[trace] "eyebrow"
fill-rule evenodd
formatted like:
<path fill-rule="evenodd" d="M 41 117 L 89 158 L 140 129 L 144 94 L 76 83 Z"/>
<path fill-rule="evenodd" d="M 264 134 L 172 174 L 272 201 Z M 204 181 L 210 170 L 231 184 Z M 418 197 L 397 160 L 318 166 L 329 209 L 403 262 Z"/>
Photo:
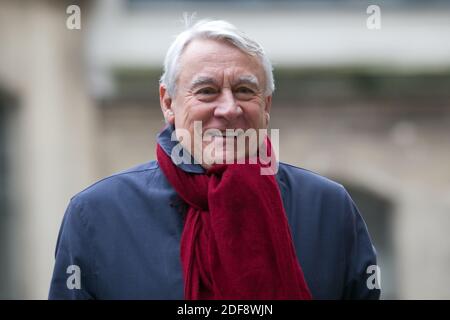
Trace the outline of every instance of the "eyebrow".
<path fill-rule="evenodd" d="M 234 84 L 235 86 L 243 84 L 245 84 L 259 88 L 259 84 L 258 80 L 255 76 L 251 75 L 247 75 L 249 76 L 243 76 L 239 77 L 237 82 Z"/>
<path fill-rule="evenodd" d="M 216 80 L 212 77 L 200 76 L 192 81 L 191 85 L 191 89 L 202 85 L 210 85 L 219 86 Z M 258 88 L 259 88 L 259 84 L 258 80 L 255 76 L 251 75 L 247 75 L 249 76 L 243 76 L 239 77 L 237 81 L 232 85 L 235 86 L 245 84 Z"/>
<path fill-rule="evenodd" d="M 217 81 L 213 78 L 209 77 L 201 76 L 192 81 L 191 86 L 191 88 L 194 88 L 203 85 L 207 84 L 212 85 L 218 86 L 218 85 Z"/>

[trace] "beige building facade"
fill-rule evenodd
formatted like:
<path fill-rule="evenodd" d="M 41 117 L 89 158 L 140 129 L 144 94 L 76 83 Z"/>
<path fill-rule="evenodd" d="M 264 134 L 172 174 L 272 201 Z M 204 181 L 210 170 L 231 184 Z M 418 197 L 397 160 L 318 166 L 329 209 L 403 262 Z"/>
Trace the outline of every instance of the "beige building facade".
<path fill-rule="evenodd" d="M 275 63 L 277 89 L 271 119 L 271 127 L 280 129 L 280 160 L 317 172 L 340 182 L 349 190 L 366 220 L 380 256 L 382 283 L 384 298 L 417 299 L 450 299 L 450 294 L 450 189 L 450 102 L 449 87 L 450 45 L 443 40 L 450 30 L 450 8 L 434 12 L 387 10 L 381 32 L 375 35 L 365 28 L 366 12 L 357 10 L 279 9 L 270 11 L 263 7 L 251 17 L 231 6 L 220 17 L 231 21 L 262 42 Z M 66 26 L 68 2 L 50 1 L 0 1 L 0 210 L 0 298 L 45 299 L 48 292 L 58 229 L 70 197 L 100 178 L 142 162 L 154 160 L 155 136 L 164 124 L 157 98 L 157 81 L 165 51 L 176 33 L 181 30 L 180 17 L 184 7 L 134 7 L 139 1 L 115 1 L 77 2 L 81 9 L 82 30 L 69 30 Z M 217 17 L 217 7 L 198 12 L 199 17 Z"/>

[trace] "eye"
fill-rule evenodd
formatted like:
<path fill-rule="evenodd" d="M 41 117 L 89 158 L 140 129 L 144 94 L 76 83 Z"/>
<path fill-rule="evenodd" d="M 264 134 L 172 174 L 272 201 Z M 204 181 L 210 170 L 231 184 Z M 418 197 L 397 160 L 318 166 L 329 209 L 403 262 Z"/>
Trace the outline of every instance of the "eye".
<path fill-rule="evenodd" d="M 255 92 L 251 89 L 246 87 L 240 87 L 235 91 L 238 93 L 248 94 L 252 94 Z"/>
<path fill-rule="evenodd" d="M 239 88 L 235 89 L 235 96 L 237 99 L 244 100 L 249 100 L 255 95 L 255 91 L 247 87 L 237 87 Z"/>
<path fill-rule="evenodd" d="M 217 90 L 215 88 L 211 87 L 204 87 L 206 88 L 202 88 L 196 91 L 195 94 L 206 95 L 210 95 L 217 94 Z"/>

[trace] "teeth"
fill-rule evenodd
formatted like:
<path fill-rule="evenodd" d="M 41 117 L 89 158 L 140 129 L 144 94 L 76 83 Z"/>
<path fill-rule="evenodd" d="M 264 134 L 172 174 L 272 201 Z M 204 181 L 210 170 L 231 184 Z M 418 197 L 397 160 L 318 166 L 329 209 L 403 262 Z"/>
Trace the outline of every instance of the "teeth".
<path fill-rule="evenodd" d="M 227 137 L 236 137 L 240 134 L 237 132 L 226 132 L 222 133 L 214 132 L 210 135 L 212 136 Z"/>
<path fill-rule="evenodd" d="M 229 133 L 222 134 L 224 135 L 222 136 L 232 137 L 236 137 L 237 135 L 237 133 L 233 132 Z"/>

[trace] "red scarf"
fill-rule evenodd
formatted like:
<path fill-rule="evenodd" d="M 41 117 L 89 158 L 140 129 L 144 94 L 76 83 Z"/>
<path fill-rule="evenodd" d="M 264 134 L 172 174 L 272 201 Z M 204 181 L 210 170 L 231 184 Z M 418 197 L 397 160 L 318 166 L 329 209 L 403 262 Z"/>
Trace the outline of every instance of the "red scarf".
<path fill-rule="evenodd" d="M 295 253 L 289 227 L 278 186 L 274 175 L 260 175 L 261 164 L 228 164 L 214 165 L 204 174 L 188 173 L 177 167 L 158 143 L 157 148 L 157 158 L 162 171 L 178 194 L 189 206 L 186 217 L 181 239 L 180 252 L 184 278 L 184 295 L 186 300 L 225 299 L 237 299 L 241 300 L 254 299 L 312 299 L 311 295 Z"/>

